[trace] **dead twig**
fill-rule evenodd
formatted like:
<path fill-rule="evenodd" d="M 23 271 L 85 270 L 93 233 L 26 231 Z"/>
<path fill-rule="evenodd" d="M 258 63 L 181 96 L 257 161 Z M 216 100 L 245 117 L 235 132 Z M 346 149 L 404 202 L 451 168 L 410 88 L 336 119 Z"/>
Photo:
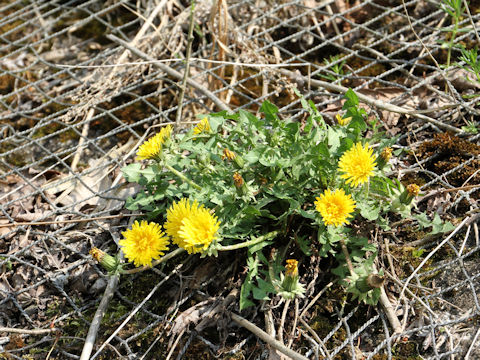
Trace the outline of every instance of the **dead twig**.
<path fill-rule="evenodd" d="M 96 311 L 92 321 L 90 325 L 84 345 L 82 351 L 81 355 L 80 360 L 89 360 L 97 335 L 101 322 L 107 309 L 109 303 L 113 296 L 118 284 L 119 280 L 119 275 L 114 275 L 110 277 L 110 278 L 101 301 Z"/>
<path fill-rule="evenodd" d="M 285 321 L 288 309 L 291 302 L 291 300 L 289 299 L 287 299 L 284 305 L 283 311 L 282 312 L 280 324 L 278 330 L 278 334 L 277 336 L 279 341 L 283 343 L 284 342 L 283 337 L 283 333 Z"/>
<path fill-rule="evenodd" d="M 184 96 L 185 94 L 187 81 L 189 76 L 190 68 L 190 63 L 191 51 L 193 39 L 194 16 L 195 6 L 195 2 L 191 0 L 190 18 L 188 34 L 187 43 L 184 76 L 180 87 L 180 91 L 178 99 L 178 106 L 176 115 L 175 126 L 177 131 L 178 131 L 182 116 L 183 102 Z"/>
<path fill-rule="evenodd" d="M 132 318 L 145 304 L 154 294 L 158 289 L 162 285 L 172 276 L 177 273 L 180 268 L 181 268 L 183 264 L 180 264 L 168 275 L 163 278 L 150 292 L 142 301 L 127 317 L 122 323 L 108 338 L 100 347 L 96 353 L 89 360 L 94 360 L 103 350 L 110 342 L 121 330 Z"/>
<path fill-rule="evenodd" d="M 109 215 L 97 217 L 88 218 L 80 219 L 73 219 L 65 220 L 51 221 L 29 222 L 19 222 L 0 224 L 0 228 L 6 227 L 21 226 L 39 226 L 57 224 L 64 224 L 75 223 L 88 222 L 100 220 L 105 220 L 124 217 L 142 216 L 144 214 L 120 214 L 116 215 Z"/>
<path fill-rule="evenodd" d="M 251 332 L 256 336 L 262 340 L 282 353 L 288 356 L 294 360 L 308 360 L 308 358 L 288 348 L 283 344 L 249 321 L 238 315 L 232 312 L 230 314 L 231 319 L 239 325 L 243 327 Z"/>
<path fill-rule="evenodd" d="M 5 332 L 9 333 L 13 333 L 29 335 L 38 335 L 49 334 L 49 333 L 61 331 L 59 328 L 38 329 L 24 329 L 18 328 L 0 327 L 0 333 Z"/>
<path fill-rule="evenodd" d="M 399 297 L 402 298 L 406 289 L 410 282 L 415 276 L 417 273 L 439 249 L 445 245 L 463 226 L 477 218 L 480 214 L 476 214 L 478 215 L 471 216 L 464 219 L 451 233 L 426 256 L 407 279 L 403 285 L 401 292 Z"/>
<path fill-rule="evenodd" d="M 85 122 L 83 126 L 81 134 L 75 154 L 71 164 L 71 172 L 75 172 L 82 153 L 83 152 L 85 140 L 87 137 L 90 126 L 90 122 L 95 113 L 95 109 L 91 108 L 88 112 L 85 118 Z M 68 188 L 67 190 L 64 191 L 68 191 Z"/>
<path fill-rule="evenodd" d="M 402 107 L 384 102 L 359 93 L 357 93 L 357 97 L 362 101 L 370 106 L 374 106 L 380 109 L 396 113 L 408 115 L 432 124 L 440 128 L 459 134 L 464 132 L 462 130 L 448 124 L 446 124 L 413 110 L 408 110 Z M 309 78 L 300 74 L 284 69 L 277 70 L 282 74 L 289 77 L 293 80 L 299 83 L 309 83 L 314 86 L 323 88 L 330 91 L 345 94 L 348 88 L 340 85 L 333 84 L 323 81 Z"/>

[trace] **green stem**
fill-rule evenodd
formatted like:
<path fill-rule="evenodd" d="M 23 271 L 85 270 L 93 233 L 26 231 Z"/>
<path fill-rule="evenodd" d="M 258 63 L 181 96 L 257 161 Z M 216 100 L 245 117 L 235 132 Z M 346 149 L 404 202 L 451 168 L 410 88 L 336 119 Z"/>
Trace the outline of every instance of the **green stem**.
<path fill-rule="evenodd" d="M 234 250 L 247 247 L 254 245 L 263 241 L 272 239 L 279 235 L 281 232 L 280 230 L 276 230 L 271 232 L 254 239 L 244 242 L 237 244 L 232 245 L 224 246 L 219 245 L 217 248 L 218 251 L 227 251 Z"/>
<path fill-rule="evenodd" d="M 183 174 L 169 165 L 165 165 L 166 168 L 174 174 L 185 182 L 186 182 L 196 189 L 199 190 L 203 189 L 202 188 L 191 180 L 189 179 Z"/>

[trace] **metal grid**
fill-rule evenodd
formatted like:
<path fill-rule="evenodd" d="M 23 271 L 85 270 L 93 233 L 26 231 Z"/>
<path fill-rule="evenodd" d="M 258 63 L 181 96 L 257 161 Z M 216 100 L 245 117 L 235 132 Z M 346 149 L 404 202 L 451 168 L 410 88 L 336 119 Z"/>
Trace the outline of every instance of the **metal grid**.
<path fill-rule="evenodd" d="M 179 81 L 144 59 L 183 59 L 189 5 L 166 1 L 154 23 L 161 31 L 150 28 L 135 46 L 146 56 L 128 55 L 129 65 L 115 66 L 125 48 L 106 35 L 110 34 L 130 43 L 159 1 L 16 1 L 0 4 L 0 183 L 3 187 L 0 196 L 1 223 L 54 221 L 40 226 L 20 225 L 0 228 L 0 325 L 21 328 L 46 328 L 50 324 L 65 328 L 61 344 L 55 350 L 61 358 L 78 358 L 83 335 L 67 334 L 74 321 L 87 328 L 107 281 L 103 272 L 91 261 L 87 251 L 93 246 L 115 249 L 114 242 L 125 227 L 123 201 L 136 190 L 123 184 L 119 170 L 130 159 L 135 147 L 157 124 L 175 121 Z M 193 61 L 191 77 L 233 108 L 257 109 L 265 98 L 280 103 L 283 116 L 302 117 L 298 100 L 290 96 L 293 85 L 315 102 L 327 120 L 337 111 L 341 94 L 318 86 L 319 75 L 336 75 L 336 83 L 354 87 L 357 91 L 380 96 L 374 89 L 394 89 L 387 102 L 417 110 L 439 107 L 431 116 L 441 123 L 457 125 L 478 115 L 475 98 L 464 99 L 465 90 L 434 64 L 424 46 L 439 60 L 446 54 L 438 40 L 446 37 L 442 28 L 449 20 L 435 2 L 416 0 L 405 2 L 411 21 L 410 26 L 402 3 L 391 1 L 356 1 L 347 6 L 341 1 L 292 1 L 276 2 L 241 1 L 228 3 L 227 53 L 218 46 L 220 18 L 210 17 L 211 2 L 199 1 L 196 7 L 196 22 L 203 35 L 197 37 L 192 57 L 200 60 Z M 460 190 L 442 209 L 456 216 L 459 224 L 453 236 L 437 239 L 438 251 L 446 251 L 449 255 L 425 266 L 420 275 L 411 268 L 409 301 L 398 303 L 399 315 L 405 315 L 406 332 L 393 335 L 382 311 L 372 310 L 361 327 L 354 320 L 366 307 L 356 307 L 346 314 L 334 313 L 332 329 L 319 341 L 304 333 L 307 345 L 299 351 L 312 358 L 398 358 L 397 339 L 407 339 L 425 359 L 479 357 L 477 316 L 480 312 L 478 297 L 478 227 L 471 217 L 477 209 L 478 188 Z M 205 292 L 210 282 L 206 280 L 165 313 L 151 311 L 153 299 L 140 308 L 135 327 L 115 337 L 107 350 L 119 357 L 140 358 L 161 339 L 147 338 L 187 302 Z M 111 306 L 119 316 L 112 324 L 119 325 L 143 299 L 132 297 L 132 282 L 141 282 L 145 275 L 138 275 L 133 279 L 122 279 Z M 446 178 L 478 162 L 479 154 L 472 156 L 443 175 L 421 168 L 431 157 L 411 165 L 400 164 L 406 170 L 431 176 L 424 188 L 454 188 Z M 219 110 L 201 90 L 187 90 L 183 106 L 185 122 L 194 121 L 194 114 Z M 410 139 L 444 131 L 432 123 L 425 123 L 413 117 L 399 119 L 405 128 L 397 147 L 408 147 Z M 56 336 L 37 336 L 22 348 L 7 348 L 13 337 L 7 337 L 3 345 L 11 357 L 19 358 L 33 348 L 51 348 Z M 221 346 L 193 331 L 179 348 L 178 357 L 184 356 L 193 340 L 201 342 L 212 355 Z M 332 73 L 331 67 L 344 61 L 358 66 L 341 74 Z M 456 42 L 476 42 L 475 32 L 460 33 Z M 147 280 L 158 282 L 167 275 L 156 269 Z M 184 62 L 171 60 L 166 65 L 182 73 Z M 376 106 L 368 110 L 386 121 L 387 114 Z M 326 65 L 324 59 L 339 53 L 343 56 Z M 183 280 L 181 275 L 168 286 L 178 287 Z M 435 100 L 423 104 L 420 92 Z M 460 26 L 471 26 L 467 13 Z M 462 202 L 468 204 L 468 212 L 457 209 Z M 192 268 L 196 260 L 188 259 L 184 266 Z M 479 136 L 470 136 L 467 141 L 477 144 Z M 298 77 L 285 76 L 287 67 Z M 474 24 L 480 17 L 472 10 Z M 232 355 L 242 347 L 232 347 Z M 244 343 L 256 341 L 247 336 Z M 246 336 L 234 327 L 233 332 Z M 412 29 L 423 41 L 418 41 Z"/>

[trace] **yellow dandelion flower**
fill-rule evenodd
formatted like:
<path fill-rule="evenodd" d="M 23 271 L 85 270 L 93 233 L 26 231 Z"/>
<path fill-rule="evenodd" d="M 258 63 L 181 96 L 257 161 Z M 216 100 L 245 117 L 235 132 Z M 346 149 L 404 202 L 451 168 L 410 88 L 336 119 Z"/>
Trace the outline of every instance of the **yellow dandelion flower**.
<path fill-rule="evenodd" d="M 164 255 L 164 251 L 168 250 L 168 239 L 162 231 L 160 225 L 153 223 L 149 223 L 144 220 L 140 223 L 136 220 L 132 227 L 133 228 L 121 233 L 124 238 L 120 240 L 119 243 L 125 256 L 130 262 L 134 262 L 135 266 L 151 266 L 153 259 L 158 259 Z"/>
<path fill-rule="evenodd" d="M 348 117 L 344 118 L 339 114 L 337 114 L 336 117 L 336 119 L 339 125 L 344 126 L 348 125 L 349 123 L 352 119 L 352 117 Z"/>
<path fill-rule="evenodd" d="M 289 276 L 291 277 L 298 276 L 298 261 L 294 259 L 287 259 L 285 268 L 286 268 L 285 276 Z"/>
<path fill-rule="evenodd" d="M 173 203 L 167 211 L 167 220 L 164 225 L 165 230 L 167 234 L 172 238 L 173 242 L 183 248 L 183 243 L 181 243 L 181 239 L 178 234 L 181 228 L 183 219 L 191 216 L 194 210 L 198 208 L 198 204 L 195 200 L 192 204 L 188 199 L 184 198 L 179 201 Z"/>
<path fill-rule="evenodd" d="M 217 239 L 217 234 L 219 227 L 219 222 L 216 217 L 211 214 L 207 209 L 201 207 L 194 210 L 193 215 L 183 219 L 181 228 L 178 234 L 183 244 L 183 248 L 190 254 L 195 253 L 199 253 L 205 251 L 214 240 Z"/>
<path fill-rule="evenodd" d="M 341 156 L 339 163 L 339 168 L 340 172 L 345 173 L 340 178 L 346 179 L 346 183 L 356 187 L 361 184 L 367 182 L 370 176 L 374 175 L 374 169 L 376 165 L 375 159 L 373 155 L 373 149 L 371 149 L 367 143 L 363 148 L 361 143 L 357 143 Z"/>
<path fill-rule="evenodd" d="M 173 129 L 171 125 L 167 125 L 161 129 L 159 133 L 149 139 L 140 146 L 137 152 L 137 159 L 142 160 L 153 159 L 157 157 L 161 152 L 162 148 L 165 143 L 170 137 Z"/>
<path fill-rule="evenodd" d="M 193 131 L 195 135 L 196 134 L 199 134 L 203 132 L 208 132 L 211 130 L 209 122 L 207 117 L 204 117 L 195 127 Z"/>
<path fill-rule="evenodd" d="M 209 211 L 195 201 L 193 203 L 185 198 L 175 203 L 167 210 L 167 220 L 165 224 L 165 228 L 168 235 L 172 237 L 172 241 L 180 247 L 184 249 L 190 254 L 195 253 L 202 252 L 208 248 L 212 241 L 216 239 L 219 227 L 219 223 L 216 217 L 210 214 Z"/>
<path fill-rule="evenodd" d="M 316 209 L 322 217 L 323 221 L 326 225 L 331 225 L 338 226 L 349 223 L 348 219 L 355 210 L 355 202 L 350 195 L 346 195 L 343 189 L 339 189 L 332 191 L 328 189 L 319 197 L 317 197 L 315 203 Z"/>

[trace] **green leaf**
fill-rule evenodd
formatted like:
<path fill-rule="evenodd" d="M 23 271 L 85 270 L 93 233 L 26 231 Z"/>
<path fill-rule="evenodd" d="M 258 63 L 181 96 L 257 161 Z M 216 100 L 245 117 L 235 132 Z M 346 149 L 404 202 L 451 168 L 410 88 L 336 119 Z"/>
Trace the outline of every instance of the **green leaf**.
<path fill-rule="evenodd" d="M 380 214 L 380 206 L 375 206 L 375 204 L 369 204 L 365 201 L 364 201 L 357 203 L 357 207 L 360 211 L 360 215 L 366 219 L 372 221 L 377 220 Z"/>
<path fill-rule="evenodd" d="M 327 132 L 328 140 L 328 144 L 330 147 L 332 153 L 335 153 L 339 147 L 340 146 L 340 142 L 341 132 L 338 131 L 333 128 L 330 127 Z"/>
<path fill-rule="evenodd" d="M 248 252 L 251 254 L 255 253 L 267 246 L 271 245 L 274 242 L 272 241 L 263 241 L 261 242 L 256 244 L 249 247 Z"/>
<path fill-rule="evenodd" d="M 218 132 L 218 129 L 224 122 L 225 121 L 223 117 L 216 116 L 212 116 L 210 117 L 209 118 L 209 122 L 212 132 L 214 133 Z"/>
<path fill-rule="evenodd" d="M 322 143 L 320 143 L 313 149 L 315 149 L 314 151 L 321 155 L 325 158 L 330 158 L 330 152 L 326 144 Z"/>
<path fill-rule="evenodd" d="M 260 112 L 264 113 L 267 121 L 268 122 L 272 125 L 275 125 L 277 121 L 276 122 L 277 117 L 276 115 L 278 112 L 278 108 L 273 104 L 267 100 L 265 100 L 262 104 L 261 109 L 260 107 Z"/>
<path fill-rule="evenodd" d="M 307 236 L 303 237 L 302 236 L 298 236 L 296 239 L 298 245 L 301 250 L 305 255 L 309 256 L 312 254 L 311 247 L 311 242 Z"/>
<path fill-rule="evenodd" d="M 425 212 L 420 214 L 413 217 L 418 221 L 420 228 L 420 229 L 431 226 L 431 222 L 428 218 Z"/>
<path fill-rule="evenodd" d="M 257 287 L 253 287 L 252 292 L 253 298 L 257 300 L 268 300 L 270 299 L 266 291 L 263 289 Z"/>
<path fill-rule="evenodd" d="M 252 290 L 253 285 L 249 282 L 248 283 L 247 278 L 242 285 L 241 288 L 239 303 L 240 311 L 254 305 L 254 303 L 250 300 L 248 298 Z"/>
<path fill-rule="evenodd" d="M 143 170 L 141 172 L 143 177 L 149 182 L 153 181 L 160 172 L 161 171 L 159 166 L 157 165 L 151 165 L 153 166 L 149 166 Z"/>
<path fill-rule="evenodd" d="M 435 216 L 432 222 L 432 231 L 428 234 L 432 235 L 446 232 L 451 231 L 455 229 L 455 226 L 449 222 L 444 223 L 438 214 L 435 214 Z"/>
<path fill-rule="evenodd" d="M 356 107 L 359 105 L 359 101 L 357 96 L 354 91 L 350 88 L 346 91 L 344 98 L 346 99 L 346 100 L 343 106 L 343 108 L 344 110 L 352 107 Z"/>
<path fill-rule="evenodd" d="M 142 173 L 142 169 L 141 171 L 142 164 L 140 163 L 133 163 L 131 164 L 126 166 L 121 169 L 123 175 L 128 182 L 133 182 L 138 183 L 140 180 Z"/>
<path fill-rule="evenodd" d="M 258 146 L 243 156 L 243 158 L 246 162 L 250 164 L 254 164 L 258 161 L 260 157 L 266 149 L 266 147 L 264 146 Z"/>

